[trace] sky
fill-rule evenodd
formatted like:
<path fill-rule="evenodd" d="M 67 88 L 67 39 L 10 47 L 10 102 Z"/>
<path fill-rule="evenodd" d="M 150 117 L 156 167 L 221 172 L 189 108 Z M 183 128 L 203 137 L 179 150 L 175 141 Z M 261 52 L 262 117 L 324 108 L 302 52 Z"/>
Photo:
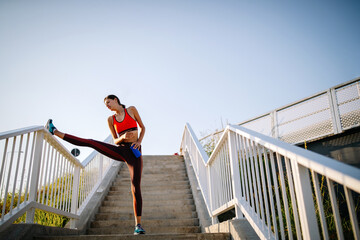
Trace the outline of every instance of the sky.
<path fill-rule="evenodd" d="M 360 76 L 360 1 L 308 0 L 303 1 L 219 0 L 151 0 L 53 1 L 36 1 L 0 0 L 0 132 L 37 125 L 44 125 L 48 119 L 52 118 L 56 127 L 61 131 L 81 137 L 103 140 L 110 134 L 106 118 L 113 114 L 105 106 L 103 100 L 109 94 L 116 94 L 124 105 L 136 107 L 146 128 L 145 138 L 142 143 L 143 153 L 147 155 L 173 154 L 179 152 L 184 126 L 188 121 L 199 138 L 227 125 L 244 121 L 351 80 Z M 80 160 L 85 159 L 92 149 L 81 148 Z M 62 144 L 70 150 L 75 147 L 61 140 Z"/>

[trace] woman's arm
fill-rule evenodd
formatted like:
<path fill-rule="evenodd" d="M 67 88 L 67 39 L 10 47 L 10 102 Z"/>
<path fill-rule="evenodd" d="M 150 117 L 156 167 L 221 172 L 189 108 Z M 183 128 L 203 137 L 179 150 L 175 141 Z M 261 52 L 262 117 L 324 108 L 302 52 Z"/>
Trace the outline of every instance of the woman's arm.
<path fill-rule="evenodd" d="M 140 132 L 139 137 L 137 141 L 133 143 L 134 148 L 139 149 L 139 148 L 144 137 L 145 131 L 145 127 L 137 110 L 135 107 L 131 106 L 129 109 L 137 122 L 139 126 L 140 130 Z"/>
<path fill-rule="evenodd" d="M 112 136 L 115 144 L 118 145 L 122 142 L 123 142 L 126 136 L 125 134 L 120 137 L 118 137 L 118 135 L 115 130 L 113 124 L 113 118 L 111 115 L 108 119 L 108 125 Z"/>

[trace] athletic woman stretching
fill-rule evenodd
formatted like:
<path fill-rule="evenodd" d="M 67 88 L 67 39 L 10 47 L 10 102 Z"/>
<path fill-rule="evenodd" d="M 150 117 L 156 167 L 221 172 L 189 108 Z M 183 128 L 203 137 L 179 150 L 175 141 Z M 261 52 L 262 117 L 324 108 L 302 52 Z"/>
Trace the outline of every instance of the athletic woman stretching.
<path fill-rule="evenodd" d="M 141 227 L 142 201 L 141 189 L 140 187 L 143 164 L 142 156 L 136 158 L 130 146 L 141 151 L 141 145 L 145 132 L 145 127 L 136 108 L 132 106 L 127 108 L 123 105 L 115 95 L 110 95 L 104 98 L 105 105 L 112 111 L 116 113 L 108 118 L 108 123 L 115 145 L 110 144 L 90 139 L 85 139 L 63 133 L 56 129 L 50 118 L 48 121 L 46 127 L 50 133 L 59 137 L 66 141 L 79 146 L 85 146 L 90 147 L 107 156 L 115 160 L 126 162 L 130 173 L 131 183 L 131 188 L 133 196 L 133 201 L 135 220 L 136 224 L 135 228 L 134 235 L 145 234 L 145 230 Z M 140 133 L 138 138 L 138 124 L 140 129 Z"/>

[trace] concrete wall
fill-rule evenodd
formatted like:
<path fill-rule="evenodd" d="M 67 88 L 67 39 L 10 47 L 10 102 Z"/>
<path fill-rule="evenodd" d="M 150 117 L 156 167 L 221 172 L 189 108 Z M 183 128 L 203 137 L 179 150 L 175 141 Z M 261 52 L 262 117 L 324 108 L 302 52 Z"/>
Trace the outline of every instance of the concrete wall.
<path fill-rule="evenodd" d="M 206 233 L 230 233 L 233 240 L 255 239 L 260 239 L 249 223 L 246 219 L 236 219 L 234 220 L 230 220 L 226 221 L 206 227 L 205 230 Z"/>
<path fill-rule="evenodd" d="M 340 134 L 328 137 L 307 143 L 307 149 L 328 157 L 332 158 L 350 165 L 360 168 L 360 128 L 355 128 L 346 131 Z M 304 148 L 304 144 L 301 144 L 300 147 Z"/>

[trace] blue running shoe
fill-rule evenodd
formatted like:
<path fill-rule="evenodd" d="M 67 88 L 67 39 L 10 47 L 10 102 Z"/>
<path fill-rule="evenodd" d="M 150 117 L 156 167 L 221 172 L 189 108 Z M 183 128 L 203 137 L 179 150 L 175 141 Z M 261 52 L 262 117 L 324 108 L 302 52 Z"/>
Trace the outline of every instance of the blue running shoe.
<path fill-rule="evenodd" d="M 137 226 L 135 228 L 134 235 L 145 234 L 145 230 L 142 228 L 141 224 L 137 224 Z"/>
<path fill-rule="evenodd" d="M 49 132 L 53 135 L 54 135 L 54 130 L 57 128 L 53 125 L 52 120 L 53 119 L 49 119 L 45 127 L 47 129 L 48 129 Z"/>

